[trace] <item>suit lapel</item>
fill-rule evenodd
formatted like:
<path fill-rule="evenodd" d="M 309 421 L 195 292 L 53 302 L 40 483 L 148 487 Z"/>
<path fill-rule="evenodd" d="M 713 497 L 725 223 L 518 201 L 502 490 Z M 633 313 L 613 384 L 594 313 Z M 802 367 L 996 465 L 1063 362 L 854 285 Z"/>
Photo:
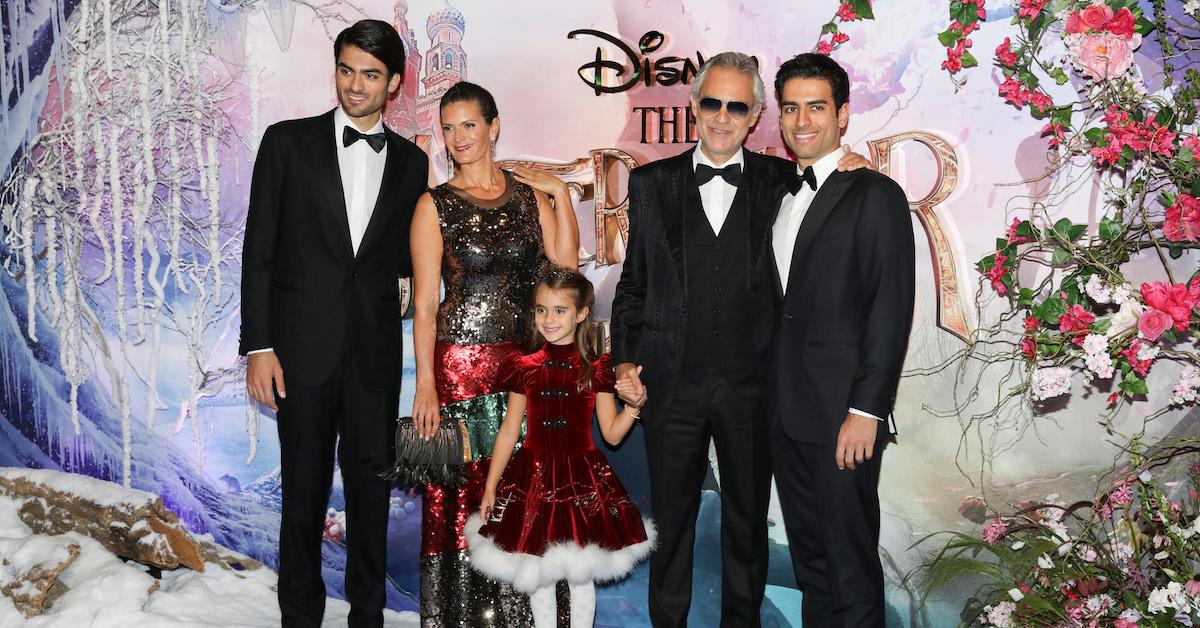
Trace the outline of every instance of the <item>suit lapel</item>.
<path fill-rule="evenodd" d="M 334 123 L 334 112 L 333 110 L 318 118 L 318 123 L 313 126 L 313 134 L 316 148 L 313 152 L 314 167 L 317 179 L 315 187 L 325 195 L 325 203 L 321 204 L 320 218 L 326 225 L 325 233 L 330 240 L 331 247 L 346 259 L 352 259 L 354 254 L 350 234 L 346 204 L 336 145 Z"/>
<path fill-rule="evenodd" d="M 852 178 L 847 172 L 833 171 L 817 192 L 803 219 L 797 235 L 790 263 L 787 294 L 792 295 L 792 287 L 802 267 L 814 237 L 818 233 L 821 226 L 837 205 L 840 200 L 849 189 Z"/>
<path fill-rule="evenodd" d="M 387 200 L 395 197 L 391 189 L 399 180 L 401 171 L 399 142 L 396 135 L 385 128 L 387 140 L 387 152 L 378 195 L 362 239 L 359 246 L 360 253 L 377 238 L 379 233 L 384 231 L 388 220 L 391 216 L 390 210 L 395 205 Z"/>
<path fill-rule="evenodd" d="M 701 201 L 692 166 L 692 152 L 694 148 L 680 155 L 671 175 L 670 187 L 671 193 L 660 196 L 660 216 L 671 256 L 680 282 L 684 283 L 686 279 L 685 268 L 686 264 L 685 249 L 686 245 L 684 217 L 687 206 L 692 203 L 699 205 Z"/>

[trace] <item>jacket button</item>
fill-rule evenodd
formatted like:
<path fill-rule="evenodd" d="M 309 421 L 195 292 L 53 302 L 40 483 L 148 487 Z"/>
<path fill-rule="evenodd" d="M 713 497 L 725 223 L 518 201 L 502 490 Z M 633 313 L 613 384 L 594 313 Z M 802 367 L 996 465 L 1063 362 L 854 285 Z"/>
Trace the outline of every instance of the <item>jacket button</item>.
<path fill-rule="evenodd" d="M 785 320 L 794 320 L 794 316 L 790 314 L 785 314 L 784 317 Z"/>

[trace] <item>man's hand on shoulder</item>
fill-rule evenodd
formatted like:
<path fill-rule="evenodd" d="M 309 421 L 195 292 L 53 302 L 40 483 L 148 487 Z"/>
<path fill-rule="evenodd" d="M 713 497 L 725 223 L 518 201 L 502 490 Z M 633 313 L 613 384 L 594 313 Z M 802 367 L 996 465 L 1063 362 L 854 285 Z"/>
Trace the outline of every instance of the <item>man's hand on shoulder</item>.
<path fill-rule="evenodd" d="M 863 168 L 874 170 L 874 166 L 871 161 L 856 152 L 852 152 L 851 148 L 848 144 L 843 146 L 843 155 L 839 158 L 837 166 L 837 171 L 848 171 Z"/>

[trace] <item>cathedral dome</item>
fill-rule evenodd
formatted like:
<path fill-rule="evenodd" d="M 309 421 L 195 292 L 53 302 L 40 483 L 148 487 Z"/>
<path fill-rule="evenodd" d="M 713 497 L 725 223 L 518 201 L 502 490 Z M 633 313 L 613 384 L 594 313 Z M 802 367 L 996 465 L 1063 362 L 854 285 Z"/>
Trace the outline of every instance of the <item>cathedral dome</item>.
<path fill-rule="evenodd" d="M 447 25 L 454 27 L 461 35 L 465 28 L 465 20 L 461 12 L 446 2 L 445 6 L 439 10 L 431 14 L 427 20 L 427 33 L 431 39 L 434 37 L 434 33 L 442 26 Z"/>

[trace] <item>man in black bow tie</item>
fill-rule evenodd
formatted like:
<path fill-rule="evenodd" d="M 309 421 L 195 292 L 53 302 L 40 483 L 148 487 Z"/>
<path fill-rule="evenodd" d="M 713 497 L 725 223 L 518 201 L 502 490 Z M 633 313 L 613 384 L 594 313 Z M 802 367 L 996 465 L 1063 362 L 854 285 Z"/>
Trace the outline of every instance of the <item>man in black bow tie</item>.
<path fill-rule="evenodd" d="M 766 424 L 764 367 L 773 320 L 770 227 L 776 208 L 796 175 L 792 162 L 744 150 L 742 144 L 760 115 L 765 97 L 757 61 L 742 53 L 726 52 L 709 58 L 693 81 L 691 99 L 700 147 L 636 168 L 630 176 L 630 234 L 625 262 L 612 307 L 612 349 L 618 377 L 649 393 L 643 420 L 650 475 L 652 513 L 659 531 L 659 547 L 650 559 L 649 609 L 654 627 L 685 626 L 691 599 L 693 546 L 701 486 L 707 474 L 710 438 L 715 445 L 718 460 L 722 515 L 722 626 L 757 627 L 767 568 L 767 509 L 771 485 Z M 850 154 L 845 157 L 847 167 L 868 165 L 861 156 Z"/>
<path fill-rule="evenodd" d="M 847 73 L 827 55 L 802 54 L 782 64 L 775 81 L 781 131 L 807 184 L 796 185 L 783 199 L 772 231 L 770 255 L 776 270 L 775 292 L 781 304 L 770 388 L 772 462 L 796 578 L 803 593 L 803 626 L 840 628 L 884 627 L 883 575 L 878 553 L 880 515 L 877 490 L 882 446 L 889 433 L 888 424 L 908 340 L 914 300 L 914 243 L 908 204 L 902 189 L 888 177 L 868 170 L 837 172 L 838 146 L 849 120 L 849 86 Z"/>
<path fill-rule="evenodd" d="M 320 626 L 324 613 L 325 590 L 321 573 L 322 532 L 333 471 L 335 442 L 343 480 L 348 526 L 345 592 L 350 603 L 349 626 L 382 626 L 389 484 L 375 476 L 375 467 L 386 464 L 401 380 L 401 317 L 398 279 L 412 274 L 407 235 L 416 200 L 427 187 L 428 160 L 421 150 L 383 126 L 381 112 L 388 95 L 400 88 L 405 64 L 404 44 L 391 24 L 365 19 L 340 32 L 334 44 L 337 108 L 317 117 L 280 122 L 269 127 L 262 138 L 253 173 L 243 253 L 241 353 L 248 356 L 247 389 L 256 400 L 277 411 L 283 498 L 280 538 L 278 597 L 284 626 Z"/>

